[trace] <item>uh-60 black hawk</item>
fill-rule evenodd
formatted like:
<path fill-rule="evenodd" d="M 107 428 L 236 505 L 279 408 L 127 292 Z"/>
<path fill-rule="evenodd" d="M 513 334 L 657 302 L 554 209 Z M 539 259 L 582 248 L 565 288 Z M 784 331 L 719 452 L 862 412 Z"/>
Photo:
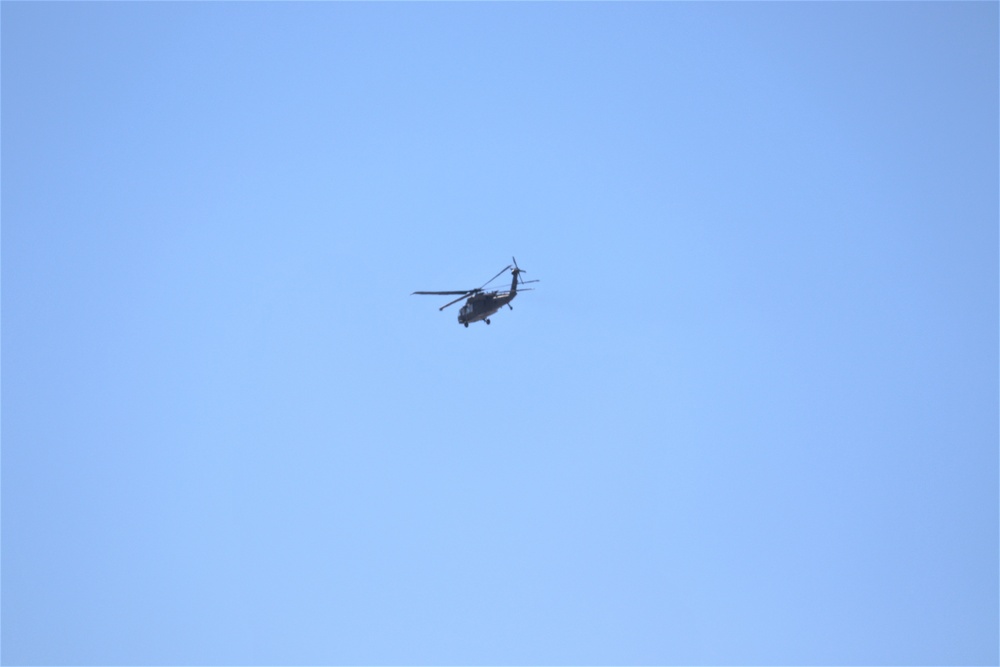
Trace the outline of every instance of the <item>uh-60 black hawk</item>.
<path fill-rule="evenodd" d="M 458 322 L 467 328 L 471 322 L 484 321 L 488 326 L 490 322 L 489 317 L 494 314 L 505 305 L 512 310 L 510 303 L 517 295 L 519 285 L 540 282 L 537 280 L 525 281 L 520 277 L 525 271 L 517 266 L 516 259 L 512 258 L 513 264 L 506 267 L 479 288 L 469 290 L 449 291 L 418 291 L 411 293 L 418 295 L 461 295 L 438 309 L 443 310 L 463 299 L 467 299 L 466 303 L 459 309 Z M 513 275 L 510 290 L 499 290 L 485 291 L 486 287 L 509 269 Z M 529 291 L 534 288 L 522 288 L 522 291 Z"/>

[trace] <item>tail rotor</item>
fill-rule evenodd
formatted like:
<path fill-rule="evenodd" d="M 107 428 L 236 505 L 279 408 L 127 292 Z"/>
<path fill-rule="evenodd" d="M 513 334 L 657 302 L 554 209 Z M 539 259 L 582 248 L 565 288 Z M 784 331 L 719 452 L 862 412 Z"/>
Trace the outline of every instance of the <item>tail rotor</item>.
<path fill-rule="evenodd" d="M 539 280 L 533 280 L 525 281 L 520 275 L 526 271 L 518 267 L 516 260 L 512 255 L 513 267 L 511 270 L 513 274 L 521 285 L 539 282 Z"/>

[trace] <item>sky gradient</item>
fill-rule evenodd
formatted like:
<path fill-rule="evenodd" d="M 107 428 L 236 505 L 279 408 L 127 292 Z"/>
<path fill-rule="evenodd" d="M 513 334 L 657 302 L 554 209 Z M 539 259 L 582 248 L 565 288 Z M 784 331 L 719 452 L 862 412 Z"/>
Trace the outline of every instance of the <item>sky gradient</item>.
<path fill-rule="evenodd" d="M 999 660 L 998 329 L 998 3 L 1 3 L 2 62 L 2 663 L 7 664 L 997 664 Z M 460 327 L 446 300 L 410 292 L 476 287 L 514 257 L 539 284 L 485 324 Z"/>

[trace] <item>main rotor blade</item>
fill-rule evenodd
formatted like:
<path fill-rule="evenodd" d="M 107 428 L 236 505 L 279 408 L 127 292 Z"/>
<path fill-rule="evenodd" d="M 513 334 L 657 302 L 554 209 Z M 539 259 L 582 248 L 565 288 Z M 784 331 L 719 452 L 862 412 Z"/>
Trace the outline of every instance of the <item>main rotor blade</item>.
<path fill-rule="evenodd" d="M 474 290 L 469 292 L 464 293 L 458 298 L 439 308 L 439 311 L 443 311 L 446 308 L 469 296 L 481 290 Z"/>
<path fill-rule="evenodd" d="M 503 269 L 488 281 L 482 285 L 479 289 L 481 290 L 487 286 L 490 283 L 501 275 L 512 267 L 509 264 L 508 266 Z"/>
<path fill-rule="evenodd" d="M 410 294 L 412 295 L 444 295 L 469 294 L 473 292 L 479 290 L 469 290 L 465 291 L 417 291 Z"/>

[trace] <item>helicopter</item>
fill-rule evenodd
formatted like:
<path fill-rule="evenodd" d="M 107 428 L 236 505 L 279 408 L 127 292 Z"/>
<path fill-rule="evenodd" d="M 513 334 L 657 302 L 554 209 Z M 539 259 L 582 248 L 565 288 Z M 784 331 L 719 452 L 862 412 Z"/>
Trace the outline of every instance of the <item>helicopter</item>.
<path fill-rule="evenodd" d="M 510 303 L 517 295 L 519 285 L 539 282 L 539 280 L 524 281 L 520 274 L 526 272 L 517 266 L 516 259 L 512 257 L 513 264 L 507 266 L 480 287 L 471 290 L 449 291 L 416 291 L 411 295 L 461 295 L 452 301 L 439 308 L 439 312 L 465 298 L 467 302 L 459 309 L 458 322 L 467 328 L 471 322 L 482 321 L 489 325 L 491 321 L 489 317 L 497 312 L 505 305 L 512 310 Z M 487 286 L 510 269 L 512 276 L 511 286 L 509 290 L 502 290 L 484 291 Z M 524 288 L 520 291 L 529 291 L 534 288 Z"/>

